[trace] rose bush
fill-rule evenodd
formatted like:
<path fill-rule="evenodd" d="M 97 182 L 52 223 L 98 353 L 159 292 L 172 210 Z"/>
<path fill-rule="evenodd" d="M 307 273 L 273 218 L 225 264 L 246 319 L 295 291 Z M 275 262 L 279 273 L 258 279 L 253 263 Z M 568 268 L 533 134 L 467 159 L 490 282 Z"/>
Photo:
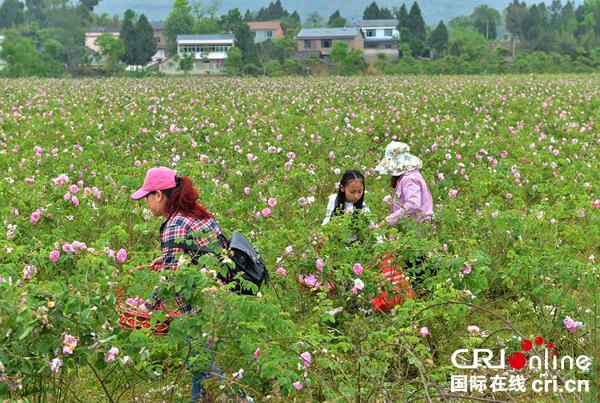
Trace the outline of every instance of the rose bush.
<path fill-rule="evenodd" d="M 462 347 L 514 347 L 523 339 L 542 334 L 571 355 L 598 356 L 598 268 L 599 199 L 598 162 L 600 83 L 597 77 L 467 77 L 362 78 L 257 79 L 35 80 L 0 81 L 0 217 L 0 396 L 12 399 L 159 400 L 189 397 L 188 365 L 198 369 L 214 358 L 224 375 L 207 386 L 217 394 L 264 399 L 402 401 L 447 393 L 451 352 Z M 239 296 L 218 285 L 213 276 L 221 268 L 213 258 L 170 274 L 131 270 L 157 257 L 159 220 L 152 218 L 144 203 L 130 201 L 129 194 L 140 186 L 146 169 L 163 164 L 193 178 L 201 190 L 201 199 L 229 235 L 235 229 L 247 234 L 271 268 L 271 283 L 256 297 Z M 424 162 L 423 173 L 432 191 L 435 207 L 434 226 L 402 222 L 395 228 L 377 226 L 389 210 L 389 179 L 379 177 L 372 169 L 391 139 L 405 141 Z M 168 302 L 178 293 L 198 311 L 173 321 L 167 337 L 152 336 L 149 330 L 129 331 L 118 327 L 117 300 L 150 297 L 155 285 Z M 423 256 L 417 300 L 408 300 L 388 315 L 373 314 L 371 299 L 384 289 L 393 290 L 378 274 L 381 255 L 392 252 L 402 266 Z M 366 176 L 366 200 L 373 214 L 357 219 L 342 217 L 321 228 L 327 198 L 346 169 L 360 169 Z M 302 291 L 296 281 L 301 274 L 336 283 L 333 292 L 324 286 Z M 570 374 L 593 381 L 600 379 L 597 359 L 589 373 Z M 154 315 L 153 324 L 165 319 L 164 312 Z M 348 242 L 355 234 L 362 242 Z"/>

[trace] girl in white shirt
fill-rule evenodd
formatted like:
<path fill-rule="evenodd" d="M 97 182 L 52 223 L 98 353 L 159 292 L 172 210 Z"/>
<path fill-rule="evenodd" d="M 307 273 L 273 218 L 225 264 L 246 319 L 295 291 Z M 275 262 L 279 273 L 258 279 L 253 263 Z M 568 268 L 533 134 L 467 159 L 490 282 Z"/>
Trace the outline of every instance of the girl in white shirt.
<path fill-rule="evenodd" d="M 365 180 L 364 176 L 358 170 L 349 170 L 344 173 L 340 182 L 338 193 L 330 195 L 327 208 L 327 213 L 322 225 L 327 224 L 333 216 L 340 215 L 347 212 L 353 212 L 357 210 L 364 212 L 370 212 L 369 208 L 364 202 Z"/>

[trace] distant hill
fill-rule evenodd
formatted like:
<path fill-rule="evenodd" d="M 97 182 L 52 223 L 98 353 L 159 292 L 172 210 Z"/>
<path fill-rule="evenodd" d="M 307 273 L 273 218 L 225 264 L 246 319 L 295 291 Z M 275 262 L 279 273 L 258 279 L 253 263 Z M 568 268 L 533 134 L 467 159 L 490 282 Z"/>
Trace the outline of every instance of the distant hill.
<path fill-rule="evenodd" d="M 502 13 L 511 0 L 422 0 L 418 2 L 425 20 L 427 24 L 432 25 L 441 20 L 448 21 L 459 15 L 469 15 L 478 4 L 486 4 L 497 9 Z M 343 16 L 351 20 L 361 19 L 363 11 L 373 0 L 282 0 L 283 7 L 291 12 L 295 10 L 304 18 L 311 12 L 316 11 L 326 19 L 334 10 L 339 9 Z M 151 20 L 164 20 L 172 8 L 173 0 L 149 0 L 145 1 L 107 0 L 101 0 L 96 8 L 96 12 L 105 12 L 111 15 L 116 14 L 122 16 L 125 10 L 129 8 L 135 11 L 139 14 L 143 13 Z M 222 0 L 219 14 L 224 14 L 227 10 L 237 7 L 244 13 L 246 9 L 257 10 L 269 4 L 271 0 L 248 0 L 244 1 L 228 0 Z M 381 7 L 397 7 L 402 4 L 402 0 L 380 0 L 376 3 Z M 408 9 L 412 5 L 412 1 L 405 1 Z M 539 1 L 525 0 L 529 4 L 541 2 Z M 576 5 L 582 4 L 584 0 L 575 0 Z M 211 0 L 202 0 L 202 4 L 208 4 Z M 551 0 L 545 3 L 550 4 Z M 194 0 L 190 0 L 191 5 Z"/>

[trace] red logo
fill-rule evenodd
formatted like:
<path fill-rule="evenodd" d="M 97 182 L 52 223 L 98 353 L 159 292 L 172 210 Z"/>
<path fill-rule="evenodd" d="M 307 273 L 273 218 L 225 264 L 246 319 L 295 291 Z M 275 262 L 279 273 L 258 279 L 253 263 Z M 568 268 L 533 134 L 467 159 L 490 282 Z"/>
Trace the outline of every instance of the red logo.
<path fill-rule="evenodd" d="M 508 361 L 512 368 L 517 370 L 526 366 L 527 360 L 526 356 L 521 352 L 513 352 L 509 357 Z M 521 349 L 525 352 L 532 350 L 533 344 L 531 340 L 526 339 L 521 342 Z M 558 354 L 557 350 L 554 348 L 554 344 L 552 342 L 548 342 L 545 348 L 551 349 L 551 353 L 554 357 Z M 534 343 L 538 346 L 542 346 L 544 344 L 544 340 L 540 335 L 534 339 Z"/>

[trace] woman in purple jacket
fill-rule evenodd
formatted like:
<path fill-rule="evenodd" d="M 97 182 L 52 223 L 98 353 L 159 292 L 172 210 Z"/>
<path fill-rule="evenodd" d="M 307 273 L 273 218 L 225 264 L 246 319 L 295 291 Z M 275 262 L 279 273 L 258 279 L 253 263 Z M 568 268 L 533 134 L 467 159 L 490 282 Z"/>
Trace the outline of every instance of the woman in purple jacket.
<path fill-rule="evenodd" d="M 386 148 L 385 153 L 385 157 L 375 169 L 381 174 L 391 176 L 391 185 L 395 192 L 391 208 L 391 214 L 385 218 L 386 222 L 394 227 L 397 223 L 399 218 L 409 217 L 418 221 L 427 221 L 433 218 L 433 208 L 432 197 L 426 183 L 419 170 L 422 166 L 422 161 L 417 157 L 409 153 L 410 149 L 407 144 L 400 142 L 392 141 Z"/>
<path fill-rule="evenodd" d="M 393 141 L 386 148 L 384 158 L 375 169 L 382 175 L 390 175 L 392 187 L 395 191 L 392 201 L 391 214 L 384 219 L 386 223 L 395 227 L 401 218 L 413 219 L 419 222 L 430 221 L 433 217 L 433 204 L 431 194 L 419 170 L 422 166 L 422 161 L 417 157 L 409 153 L 410 149 L 406 143 Z M 431 274 L 431 268 L 428 270 L 423 267 L 425 256 L 417 256 L 412 259 L 405 261 L 405 267 L 413 279 L 413 285 L 419 294 L 424 295 L 422 290 L 419 290 L 426 276 Z"/>

